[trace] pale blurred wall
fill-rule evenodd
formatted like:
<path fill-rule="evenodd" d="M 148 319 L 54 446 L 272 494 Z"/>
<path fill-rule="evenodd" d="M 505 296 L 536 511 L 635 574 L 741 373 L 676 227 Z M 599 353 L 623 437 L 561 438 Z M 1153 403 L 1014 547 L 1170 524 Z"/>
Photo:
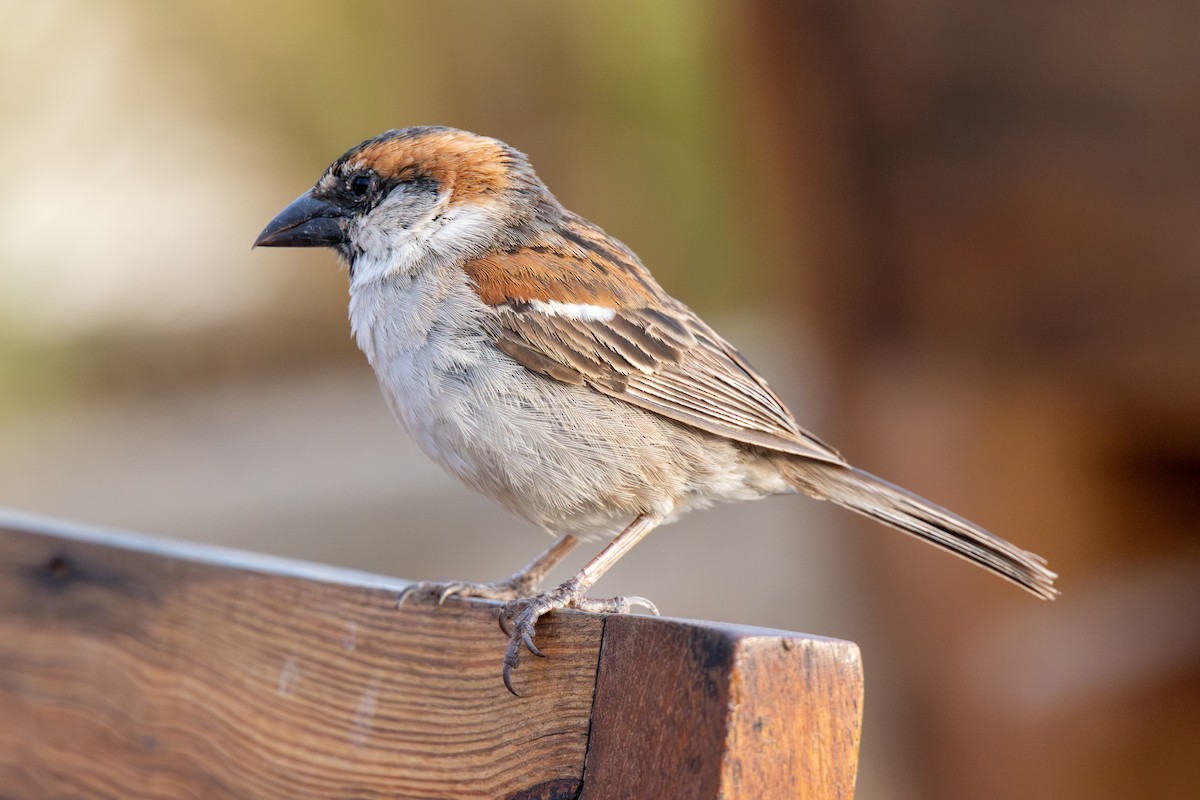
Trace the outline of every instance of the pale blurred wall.
<path fill-rule="evenodd" d="M 1121 748 L 1052 746 L 1063 725 L 1051 710 L 1081 679 L 1054 670 L 1064 631 L 1084 631 L 1095 607 L 1088 526 L 1037 525 L 989 492 L 988 461 L 972 461 L 946 443 L 976 436 L 971 398 L 1004 378 L 981 361 L 956 402 L 935 359 L 921 381 L 865 369 L 847 343 L 846 325 L 875 331 L 872 312 L 893 297 L 939 336 L 965 342 L 960 331 L 938 331 L 939 314 L 909 306 L 893 281 L 873 284 L 867 316 L 858 318 L 837 293 L 870 278 L 851 254 L 869 250 L 878 267 L 894 263 L 878 224 L 893 195 L 861 190 L 883 167 L 877 138 L 830 123 L 862 103 L 871 69 L 885 73 L 895 58 L 846 34 L 861 23 L 922 61 L 945 36 L 971 47 L 972 26 L 945 31 L 902 2 L 878 12 L 836 4 L 395 2 L 182 4 L 78 0 L 0 9 L 0 160 L 6 179 L 0 207 L 0 504 L 95 523 L 292 555 L 412 577 L 503 577 L 535 553 L 547 538 L 463 489 L 430 465 L 392 422 L 345 322 L 345 280 L 329 253 L 248 250 L 260 227 L 347 147 L 386 128 L 425 123 L 449 124 L 500 137 L 526 151 L 559 198 L 635 247 L 671 292 L 702 312 L 767 374 L 801 420 L 867 466 L 924 492 L 1050 556 L 1076 594 L 1047 607 L 954 560 L 800 498 L 780 498 L 696 515 L 651 537 L 601 584 L 603 591 L 647 594 L 667 613 L 781 627 L 852 639 L 863 647 L 869 680 L 860 797 L 961 797 L 974 780 L 995 797 L 1029 797 L 1029 786 L 997 781 L 997 759 L 1023 754 L 963 732 L 997 730 L 1046 746 L 1036 769 L 1104 776 L 1094 761 Z M 1036 431 L 1062 432 L 1062 407 L 1011 393 L 1008 413 L 1032 453 Z M 1023 653 L 996 693 L 977 685 L 997 647 Z M 1012 287 L 1002 308 L 1022 310 L 1019 277 L 990 271 L 991 286 Z M 1120 643 L 1104 628 L 1086 640 L 1104 656 Z M 778 90 L 799 77 L 799 103 Z M 955 136 L 944 134 L 934 152 L 954 152 Z M 805 14 L 772 18 L 784 6 Z"/>

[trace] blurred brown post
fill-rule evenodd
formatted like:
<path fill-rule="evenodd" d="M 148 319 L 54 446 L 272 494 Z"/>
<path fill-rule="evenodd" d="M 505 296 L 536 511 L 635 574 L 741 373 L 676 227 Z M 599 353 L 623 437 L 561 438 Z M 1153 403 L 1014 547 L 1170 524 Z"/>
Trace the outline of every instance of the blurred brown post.
<path fill-rule="evenodd" d="M 516 675 L 524 698 L 509 696 L 499 679 L 502 640 L 493 603 L 452 601 L 441 607 L 417 603 L 394 608 L 401 581 L 310 564 L 0 515 L 0 796 L 25 798 L 238 798 L 497 798 L 537 800 L 632 798 L 849 798 L 853 794 L 861 720 L 862 682 L 858 648 L 852 643 L 768 630 L 659 618 L 558 613 L 543 620 L 537 640 L 547 659 L 527 658 Z"/>
<path fill-rule="evenodd" d="M 881 782 L 927 800 L 1042 796 L 1193 797 L 1200 782 L 1200 665 L 1192 626 L 1166 626 L 1194 605 L 1200 486 L 1200 215 L 1200 13 L 1188 2 L 1066 4 L 752 0 L 746 5 L 745 96 L 761 178 L 755 184 L 783 237 L 776 274 L 830 353 L 833 416 L 822 430 L 856 463 L 937 500 L 1046 557 L 1062 575 L 1063 600 L 1050 609 L 1014 606 L 1000 586 L 987 585 L 894 537 L 862 537 L 858 546 L 867 576 L 855 590 L 881 622 L 873 647 L 894 713 L 879 715 L 873 735 L 883 751 L 900 753 Z M 1154 653 L 1139 668 L 1096 676 L 1096 664 L 1129 652 Z M 1113 622 L 1113 609 L 1136 609 L 1144 623 Z M 1072 637 L 1091 630 L 1087 647 Z"/>

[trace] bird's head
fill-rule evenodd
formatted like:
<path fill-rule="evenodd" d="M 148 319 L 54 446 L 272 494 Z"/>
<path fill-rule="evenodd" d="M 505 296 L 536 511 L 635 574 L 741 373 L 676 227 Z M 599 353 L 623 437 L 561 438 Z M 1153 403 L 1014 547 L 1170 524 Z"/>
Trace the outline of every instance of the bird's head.
<path fill-rule="evenodd" d="M 259 235 L 254 246 L 289 247 L 331 247 L 348 263 L 353 281 L 368 281 L 450 259 L 469 259 L 495 248 L 519 244 L 523 232 L 540 216 L 562 210 L 531 168 L 527 156 L 497 140 L 446 127 L 415 127 L 385 132 L 354 147 L 329 166 L 316 184 L 280 212 Z"/>

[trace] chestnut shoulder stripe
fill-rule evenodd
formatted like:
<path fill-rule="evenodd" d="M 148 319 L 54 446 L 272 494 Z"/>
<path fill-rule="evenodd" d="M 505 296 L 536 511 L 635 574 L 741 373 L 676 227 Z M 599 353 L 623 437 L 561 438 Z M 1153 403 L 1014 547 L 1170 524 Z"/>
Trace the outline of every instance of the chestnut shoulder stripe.
<path fill-rule="evenodd" d="M 464 262 L 463 268 L 476 292 L 484 303 L 494 306 L 514 302 L 539 302 L 556 304 L 551 313 L 569 314 L 583 307 L 594 307 L 611 309 L 655 305 L 665 295 L 639 263 L 621 258 L 619 250 L 611 249 L 602 255 L 598 251 L 589 251 L 563 240 L 561 246 L 557 242 L 529 245 L 502 252 L 495 252 Z"/>

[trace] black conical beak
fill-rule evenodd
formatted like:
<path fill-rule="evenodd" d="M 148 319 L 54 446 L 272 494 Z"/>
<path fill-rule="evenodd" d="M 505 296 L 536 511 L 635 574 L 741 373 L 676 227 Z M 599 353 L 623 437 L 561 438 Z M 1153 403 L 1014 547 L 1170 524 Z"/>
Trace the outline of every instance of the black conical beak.
<path fill-rule="evenodd" d="M 348 220 L 343 211 L 336 206 L 314 197 L 310 191 L 302 195 L 290 204 L 271 220 L 255 240 L 254 247 L 333 247 L 347 243 L 346 224 Z"/>

